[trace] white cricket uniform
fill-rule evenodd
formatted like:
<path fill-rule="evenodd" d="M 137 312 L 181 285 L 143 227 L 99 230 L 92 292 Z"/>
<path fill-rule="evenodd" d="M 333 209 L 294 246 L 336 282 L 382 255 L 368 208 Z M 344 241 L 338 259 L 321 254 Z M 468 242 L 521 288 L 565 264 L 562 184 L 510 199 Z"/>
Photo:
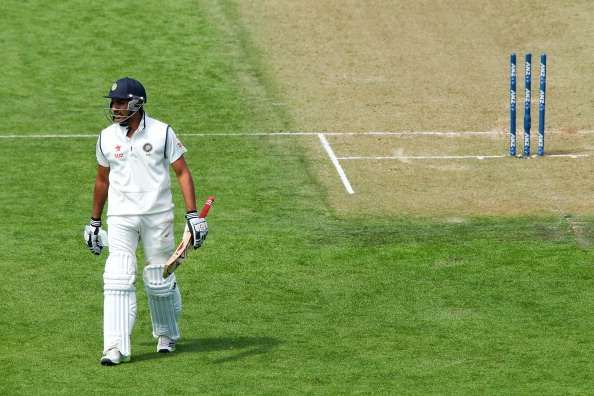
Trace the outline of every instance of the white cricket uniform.
<path fill-rule="evenodd" d="M 139 215 L 157 213 L 173 209 L 173 203 L 170 187 L 169 164 L 174 162 L 186 152 L 185 148 L 177 138 L 171 127 L 144 114 L 138 130 L 129 139 L 127 136 L 127 128 L 115 123 L 101 131 L 97 144 L 96 151 L 97 162 L 102 166 L 110 168 L 109 179 L 109 184 L 108 216 L 117 215 Z"/>
<path fill-rule="evenodd" d="M 169 173 L 169 166 L 187 152 L 170 126 L 150 117 L 145 113 L 137 130 L 131 138 L 127 138 L 127 128 L 115 123 L 101 131 L 96 146 L 96 157 L 99 165 L 110 168 L 107 213 L 109 256 L 106 262 L 104 274 L 104 351 L 116 346 L 125 357 L 131 355 L 130 338 L 136 315 L 135 279 L 136 275 L 136 250 L 138 242 L 142 241 L 146 261 L 143 273 L 144 283 L 149 301 L 154 337 L 164 335 L 176 340 L 180 337 L 177 320 L 181 311 L 181 298 L 174 274 L 165 280 L 162 276 L 163 267 L 174 248 L 173 221 L 173 205 Z"/>

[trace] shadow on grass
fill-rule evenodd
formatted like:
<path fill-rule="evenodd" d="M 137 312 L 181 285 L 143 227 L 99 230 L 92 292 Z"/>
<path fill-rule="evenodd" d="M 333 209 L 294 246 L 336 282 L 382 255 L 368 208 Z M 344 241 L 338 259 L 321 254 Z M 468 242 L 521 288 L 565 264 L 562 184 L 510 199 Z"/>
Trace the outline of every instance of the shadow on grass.
<path fill-rule="evenodd" d="M 277 346 L 281 343 L 278 339 L 270 337 L 220 337 L 218 338 L 206 338 L 184 339 L 178 344 L 175 353 L 166 354 L 154 352 L 150 353 L 145 353 L 133 356 L 132 362 L 137 362 L 154 359 L 165 359 L 172 358 L 179 354 L 192 353 L 201 353 L 221 351 L 229 351 L 228 356 L 220 357 L 211 361 L 216 364 L 243 359 L 250 356 L 267 353 Z"/>

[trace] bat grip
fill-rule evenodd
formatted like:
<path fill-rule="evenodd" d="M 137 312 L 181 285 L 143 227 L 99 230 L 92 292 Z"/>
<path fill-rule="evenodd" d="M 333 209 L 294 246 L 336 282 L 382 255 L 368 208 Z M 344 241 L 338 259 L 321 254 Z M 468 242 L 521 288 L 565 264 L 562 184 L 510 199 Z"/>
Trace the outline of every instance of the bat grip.
<path fill-rule="evenodd" d="M 199 214 L 200 219 L 201 218 L 205 218 L 207 216 L 210 209 L 215 199 L 215 197 L 213 196 L 209 196 L 201 210 Z"/>

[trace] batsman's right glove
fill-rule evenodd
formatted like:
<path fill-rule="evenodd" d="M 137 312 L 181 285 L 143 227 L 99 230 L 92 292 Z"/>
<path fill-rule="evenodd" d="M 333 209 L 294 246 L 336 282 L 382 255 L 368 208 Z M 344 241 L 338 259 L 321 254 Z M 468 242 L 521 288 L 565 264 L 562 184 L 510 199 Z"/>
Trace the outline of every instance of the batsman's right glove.
<path fill-rule="evenodd" d="M 191 212 L 189 212 L 185 215 L 187 222 L 187 229 L 191 232 L 192 236 L 192 242 L 194 249 L 198 249 L 204 242 L 207 236 L 208 232 L 208 226 L 205 218 L 200 218 L 195 210 Z"/>
<path fill-rule="evenodd" d="M 86 244 L 89 249 L 92 253 L 96 255 L 100 255 L 106 241 L 105 240 L 106 232 L 101 229 L 101 220 L 91 218 L 90 222 L 85 227 L 83 235 Z"/>

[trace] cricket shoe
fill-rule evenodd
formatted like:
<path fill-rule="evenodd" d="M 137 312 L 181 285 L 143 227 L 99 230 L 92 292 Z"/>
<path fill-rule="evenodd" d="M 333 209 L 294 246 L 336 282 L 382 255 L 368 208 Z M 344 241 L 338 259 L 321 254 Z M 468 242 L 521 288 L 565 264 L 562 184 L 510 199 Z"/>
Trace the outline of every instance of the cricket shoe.
<path fill-rule="evenodd" d="M 158 341 L 157 348 L 157 352 L 163 353 L 167 353 L 175 351 L 176 345 L 176 341 L 169 338 L 170 337 L 164 336 L 159 336 Z"/>
<path fill-rule="evenodd" d="M 111 348 L 104 353 L 100 361 L 101 365 L 110 366 L 117 365 L 121 363 L 131 361 L 129 356 L 122 355 L 120 351 L 116 348 Z"/>

